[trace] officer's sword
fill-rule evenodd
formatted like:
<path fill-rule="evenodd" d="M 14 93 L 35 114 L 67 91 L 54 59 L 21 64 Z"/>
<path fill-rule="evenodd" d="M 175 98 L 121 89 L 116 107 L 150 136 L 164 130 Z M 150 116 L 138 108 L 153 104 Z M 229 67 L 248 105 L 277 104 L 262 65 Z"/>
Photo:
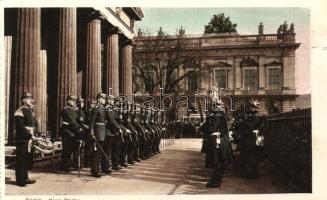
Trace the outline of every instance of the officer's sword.
<path fill-rule="evenodd" d="M 109 158 L 101 146 L 95 138 L 93 138 L 93 139 L 95 143 L 103 154 L 104 154 L 104 156 L 108 162 L 109 163 L 110 163 L 110 159 Z"/>

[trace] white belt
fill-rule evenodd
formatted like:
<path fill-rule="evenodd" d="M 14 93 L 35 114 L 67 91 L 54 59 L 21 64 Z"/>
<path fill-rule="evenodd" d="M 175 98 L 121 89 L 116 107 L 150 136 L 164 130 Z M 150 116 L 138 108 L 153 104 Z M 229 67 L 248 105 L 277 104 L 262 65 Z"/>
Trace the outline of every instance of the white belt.
<path fill-rule="evenodd" d="M 62 124 L 67 125 L 69 125 L 69 123 L 64 121 L 63 120 Z"/>
<path fill-rule="evenodd" d="M 94 124 L 98 125 L 107 125 L 105 123 L 97 122 L 97 123 Z"/>

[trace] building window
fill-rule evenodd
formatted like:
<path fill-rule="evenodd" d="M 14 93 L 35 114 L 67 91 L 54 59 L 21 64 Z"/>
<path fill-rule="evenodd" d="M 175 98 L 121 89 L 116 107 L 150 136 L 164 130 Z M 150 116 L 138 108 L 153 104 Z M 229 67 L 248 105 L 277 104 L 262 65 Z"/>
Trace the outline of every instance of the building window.
<path fill-rule="evenodd" d="M 227 70 L 225 69 L 217 69 L 215 70 L 214 71 L 214 85 L 217 86 L 219 87 L 217 88 L 227 88 Z"/>
<path fill-rule="evenodd" d="M 256 88 L 256 69 L 254 68 L 250 69 L 243 69 L 243 88 L 247 90 L 255 90 Z"/>
<path fill-rule="evenodd" d="M 277 68 L 268 68 L 267 71 L 267 75 L 268 79 L 267 81 L 267 85 L 269 89 L 280 89 L 281 73 L 281 71 L 279 67 Z"/>
<path fill-rule="evenodd" d="M 188 91 L 197 91 L 198 89 L 198 84 L 199 78 L 197 74 L 195 73 L 191 73 L 193 74 L 189 74 L 188 77 Z"/>
<path fill-rule="evenodd" d="M 155 72 L 153 71 L 148 71 L 150 72 L 145 72 L 145 89 L 147 92 L 151 92 L 154 88 L 155 78 Z"/>

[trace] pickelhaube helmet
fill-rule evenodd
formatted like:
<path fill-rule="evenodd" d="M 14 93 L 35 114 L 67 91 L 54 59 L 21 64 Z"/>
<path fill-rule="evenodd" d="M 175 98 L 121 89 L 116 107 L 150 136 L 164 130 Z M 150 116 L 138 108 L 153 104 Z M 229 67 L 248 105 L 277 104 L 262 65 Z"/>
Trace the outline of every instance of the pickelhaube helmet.
<path fill-rule="evenodd" d="M 78 103 L 84 103 L 84 100 L 80 95 L 77 100 Z"/>
<path fill-rule="evenodd" d="M 89 104 L 96 104 L 97 103 L 96 100 L 92 99 L 90 101 L 89 99 Z"/>
<path fill-rule="evenodd" d="M 74 95 L 68 95 L 66 99 L 67 101 L 70 100 L 77 102 L 75 101 L 77 101 L 77 97 Z"/>
<path fill-rule="evenodd" d="M 252 100 L 251 104 L 253 107 L 258 109 L 259 107 L 260 109 L 260 105 L 259 101 L 255 100 Z"/>
<path fill-rule="evenodd" d="M 101 92 L 97 94 L 97 100 L 99 100 L 101 98 L 107 98 L 107 95 Z"/>
<path fill-rule="evenodd" d="M 23 99 L 27 99 L 28 98 L 33 99 L 33 97 L 31 93 L 25 92 L 21 97 L 20 99 L 23 100 Z"/>
<path fill-rule="evenodd" d="M 108 97 L 108 101 L 110 99 L 111 100 L 115 100 L 115 99 L 114 95 L 109 94 L 107 97 Z"/>

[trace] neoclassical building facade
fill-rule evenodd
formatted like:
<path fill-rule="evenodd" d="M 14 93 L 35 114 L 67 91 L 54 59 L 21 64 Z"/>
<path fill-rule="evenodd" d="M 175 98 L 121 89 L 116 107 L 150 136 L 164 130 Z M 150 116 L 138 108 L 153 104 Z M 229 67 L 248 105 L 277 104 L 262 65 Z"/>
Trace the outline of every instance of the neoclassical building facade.
<path fill-rule="evenodd" d="M 260 112 L 267 115 L 268 109 L 272 102 L 278 107 L 281 112 L 289 111 L 295 108 L 296 91 L 295 84 L 295 51 L 301 45 L 295 41 L 294 24 L 290 28 L 278 29 L 277 34 L 263 34 L 263 25 L 261 24 L 257 35 L 243 35 L 234 33 L 216 34 L 197 34 L 199 35 L 185 34 L 184 30 L 180 31 L 181 35 L 172 35 L 164 38 L 173 45 L 178 39 L 180 44 L 184 44 L 181 50 L 187 54 L 191 54 L 200 59 L 201 70 L 206 76 L 194 74 L 185 78 L 179 82 L 179 89 L 178 94 L 187 94 L 191 96 L 195 94 L 205 95 L 215 87 L 219 88 L 222 95 L 231 96 L 234 102 L 234 108 L 238 106 L 243 101 L 247 99 L 257 99 L 261 105 Z M 144 59 L 139 62 L 146 62 L 146 57 L 151 57 L 144 44 L 151 40 L 156 40 L 160 36 L 142 36 L 140 31 L 139 36 L 135 38 L 135 50 L 137 55 Z M 188 70 L 187 67 L 181 67 L 176 70 L 177 77 L 181 76 Z M 168 48 L 161 51 L 170 51 L 175 48 Z M 154 79 L 158 78 L 153 74 Z M 157 89 L 155 93 L 158 94 L 158 87 Z M 231 98 L 228 98 L 228 104 Z"/>
<path fill-rule="evenodd" d="M 134 30 L 135 21 L 143 20 L 143 13 L 140 8 L 132 7 L 94 7 L 90 8 L 4 8 L 5 40 L 4 46 L 5 52 L 6 86 L 6 139 L 9 144 L 13 141 L 14 130 L 13 119 L 13 114 L 19 105 L 19 98 L 25 92 L 33 93 L 36 103 L 35 113 L 39 124 L 39 128 L 43 133 L 47 132 L 54 137 L 58 137 L 61 117 L 60 112 L 65 105 L 65 98 L 70 94 L 83 97 L 87 100 L 94 99 L 100 91 L 109 93 L 109 88 L 112 88 L 112 93 L 116 95 L 120 93 L 132 97 L 132 43 L 135 35 Z"/>

